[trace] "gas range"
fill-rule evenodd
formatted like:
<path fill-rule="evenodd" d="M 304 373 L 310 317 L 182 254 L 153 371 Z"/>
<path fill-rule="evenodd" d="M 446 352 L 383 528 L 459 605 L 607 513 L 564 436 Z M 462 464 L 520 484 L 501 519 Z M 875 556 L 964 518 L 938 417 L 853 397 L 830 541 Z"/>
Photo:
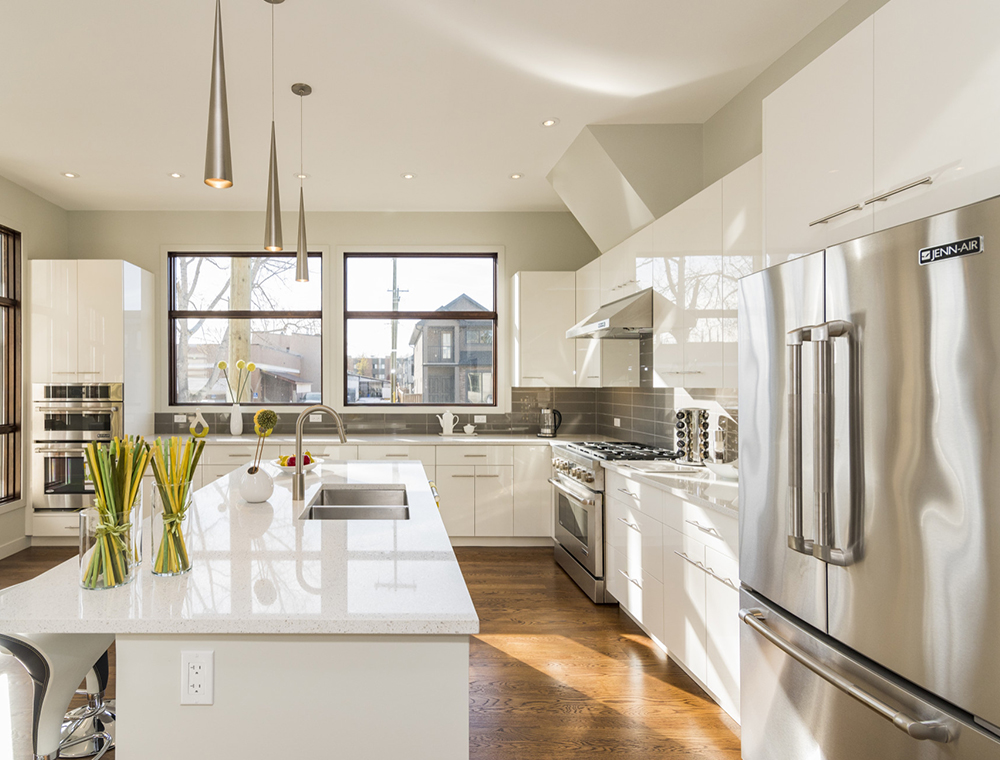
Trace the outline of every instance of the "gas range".
<path fill-rule="evenodd" d="M 650 460 L 675 460 L 679 455 L 674 450 L 627 442 L 583 442 L 553 445 L 553 467 L 562 479 L 568 479 L 593 491 L 604 492 L 604 470 L 600 463 L 604 461 Z"/>

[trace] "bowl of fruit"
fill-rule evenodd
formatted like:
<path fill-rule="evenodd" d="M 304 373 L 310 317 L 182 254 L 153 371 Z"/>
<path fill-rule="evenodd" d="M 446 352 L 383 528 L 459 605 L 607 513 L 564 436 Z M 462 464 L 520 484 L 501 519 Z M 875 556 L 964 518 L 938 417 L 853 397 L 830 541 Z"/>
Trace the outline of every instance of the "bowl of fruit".
<path fill-rule="evenodd" d="M 296 457 L 293 455 L 286 455 L 279 458 L 273 462 L 283 472 L 293 473 L 296 468 Z M 313 457 L 310 452 L 306 451 L 303 455 L 303 471 L 310 471 L 323 461 Z"/>

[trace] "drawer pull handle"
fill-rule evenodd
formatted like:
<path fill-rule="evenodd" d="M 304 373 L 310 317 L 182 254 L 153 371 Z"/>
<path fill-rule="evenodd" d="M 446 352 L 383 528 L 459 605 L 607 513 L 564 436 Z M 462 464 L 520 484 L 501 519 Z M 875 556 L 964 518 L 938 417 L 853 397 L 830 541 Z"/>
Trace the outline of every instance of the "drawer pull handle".
<path fill-rule="evenodd" d="M 454 478 L 473 478 L 476 476 L 472 475 L 452 474 L 451 477 Z"/>
<path fill-rule="evenodd" d="M 623 570 L 619 569 L 619 573 L 620 573 L 630 582 L 637 586 L 641 590 L 642 588 L 641 583 L 629 575 Z"/>
<path fill-rule="evenodd" d="M 689 563 L 695 566 L 704 571 L 706 570 L 705 565 L 700 561 L 695 560 L 689 557 L 686 553 L 682 552 L 674 551 L 674 554 L 680 557 Z"/>
<path fill-rule="evenodd" d="M 474 477 L 481 478 L 498 478 L 501 476 L 498 474 L 478 474 Z"/>
<path fill-rule="evenodd" d="M 385 453 L 384 458 L 408 458 L 410 454 L 386 454 Z"/>
<path fill-rule="evenodd" d="M 919 186 L 933 183 L 933 178 L 928 176 L 877 196 L 871 198 L 863 202 L 866 206 L 877 202 L 884 201 L 895 195 Z"/>
<path fill-rule="evenodd" d="M 639 499 L 639 496 L 624 488 L 618 488 L 617 490 L 620 492 L 624 493 L 637 500 Z"/>
<path fill-rule="evenodd" d="M 826 223 L 838 217 L 851 212 L 860 210 L 864 207 L 860 204 L 856 204 L 849 207 L 838 211 L 812 222 L 808 226 L 810 227 Z"/>
<path fill-rule="evenodd" d="M 618 516 L 618 520 L 634 530 L 641 533 L 640 527 L 636 524 L 629 522 L 624 518 Z"/>
<path fill-rule="evenodd" d="M 702 526 L 699 522 L 692 520 L 684 520 L 689 524 L 704 532 L 716 537 L 722 537 L 715 528 L 710 526 Z"/>
<path fill-rule="evenodd" d="M 485 454 L 477 454 L 473 455 L 469 454 L 465 454 L 464 457 L 467 458 L 485 458 L 488 456 Z"/>

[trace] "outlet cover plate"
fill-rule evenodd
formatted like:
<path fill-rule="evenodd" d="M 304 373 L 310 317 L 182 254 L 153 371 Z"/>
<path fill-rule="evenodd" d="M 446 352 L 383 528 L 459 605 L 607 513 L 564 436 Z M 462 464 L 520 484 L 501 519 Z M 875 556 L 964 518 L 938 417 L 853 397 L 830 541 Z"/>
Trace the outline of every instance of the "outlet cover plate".
<path fill-rule="evenodd" d="M 187 423 L 188 419 L 186 414 L 173 414 L 173 423 Z"/>
<path fill-rule="evenodd" d="M 212 705 L 214 701 L 214 651 L 181 651 L 181 705 Z"/>
<path fill-rule="evenodd" d="M 307 421 L 314 423 L 318 423 L 322 421 L 323 414 L 319 412 L 314 413 L 310 413 Z"/>
<path fill-rule="evenodd" d="M 619 427 L 621 426 L 621 422 L 620 418 L 614 418 L 613 423 L 615 427 Z"/>
<path fill-rule="evenodd" d="M 487 415 L 474 415 L 474 424 L 485 424 L 487 421 Z"/>

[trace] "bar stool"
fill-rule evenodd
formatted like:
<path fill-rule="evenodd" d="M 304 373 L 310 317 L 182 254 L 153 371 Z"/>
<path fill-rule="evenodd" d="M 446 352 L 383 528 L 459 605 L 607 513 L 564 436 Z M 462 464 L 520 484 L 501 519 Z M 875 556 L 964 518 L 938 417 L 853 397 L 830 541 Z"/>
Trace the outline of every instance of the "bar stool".
<path fill-rule="evenodd" d="M 88 677 L 88 692 L 91 687 L 90 674 L 102 658 L 106 661 L 107 650 L 114 641 L 114 634 L 12 634 L 0 633 L 0 647 L 11 653 L 27 671 L 33 683 L 33 701 L 32 748 L 34 760 L 57 760 L 60 750 L 101 739 L 103 743 L 95 758 L 99 760 L 110 747 L 113 740 L 109 733 L 101 731 L 94 735 L 63 740 L 62 732 L 65 715 L 71 701 L 84 677 Z M 99 674 L 94 673 L 95 694 L 101 691 Z"/>
<path fill-rule="evenodd" d="M 61 732 L 59 757 L 71 760 L 101 755 L 108 749 L 114 749 L 115 740 L 116 704 L 114 699 L 106 699 L 105 695 L 109 680 L 109 654 L 105 652 L 87 675 L 86 690 L 77 690 L 77 695 L 87 695 L 87 705 L 69 711 L 64 718 Z M 111 736 L 110 744 L 103 738 L 105 733 Z M 87 739 L 77 744 L 75 739 Z M 75 745 L 71 749 L 67 748 L 71 742 Z"/>

